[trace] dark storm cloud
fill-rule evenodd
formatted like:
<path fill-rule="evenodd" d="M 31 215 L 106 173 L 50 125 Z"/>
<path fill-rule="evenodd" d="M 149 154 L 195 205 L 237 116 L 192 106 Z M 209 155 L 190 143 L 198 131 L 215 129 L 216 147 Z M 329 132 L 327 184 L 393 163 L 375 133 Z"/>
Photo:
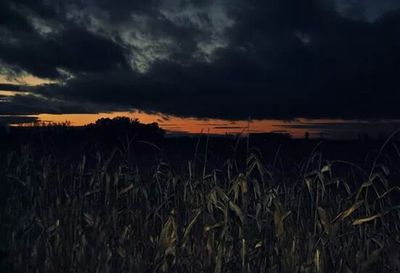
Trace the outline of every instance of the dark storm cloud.
<path fill-rule="evenodd" d="M 12 43 L 0 43 L 0 59 L 4 62 L 17 67 L 36 76 L 46 78 L 57 78 L 61 76 L 59 70 L 60 68 L 77 73 L 96 71 L 100 71 L 112 69 L 116 66 L 123 66 L 127 67 L 123 48 L 111 41 L 102 37 L 89 32 L 76 26 L 70 26 L 69 28 L 49 38 L 45 38 L 33 33 L 29 34 L 25 33 L 22 35 L 23 39 L 18 39 Z"/>
<path fill-rule="evenodd" d="M 32 95 L 17 95 L 10 97 L 4 96 L 5 100 L 0 103 L 0 111 L 1 115 L 29 115 L 45 113 L 54 114 L 74 114 L 95 113 L 102 110 L 106 108 L 112 111 L 118 111 L 122 109 L 116 106 L 114 107 L 110 105 L 105 106 L 99 105 L 95 105 L 88 103 L 83 103 L 76 101 L 65 101 L 52 98 L 49 98 Z"/>
<path fill-rule="evenodd" d="M 0 90 L 3 91 L 12 91 L 16 92 L 21 91 L 25 91 L 27 88 L 28 87 L 14 84 L 4 84 L 0 83 Z"/>
<path fill-rule="evenodd" d="M 400 126 L 400 120 L 372 120 L 368 121 L 352 120 L 353 121 L 331 122 L 321 122 L 317 123 L 307 122 L 299 122 L 296 124 L 284 125 L 286 124 L 276 125 L 277 127 L 290 130 L 293 129 L 301 129 L 304 131 L 323 133 L 327 136 L 332 136 L 336 138 L 357 138 L 362 137 L 363 133 L 372 137 L 380 137 L 387 138 L 389 134 L 396 131 Z"/>
<path fill-rule="evenodd" d="M 25 116 L 0 116 L 0 125 L 3 124 L 20 124 L 29 123 L 33 123 L 38 121 L 38 119 L 37 117 Z"/>
<path fill-rule="evenodd" d="M 361 20 L 374 21 L 382 16 L 382 15 L 395 9 L 400 9 L 400 2 L 396 0 L 378 0 L 380 1 L 372 0 L 335 0 L 330 2 L 335 5 L 337 11 L 341 13 L 344 16 L 355 19 Z"/>
<path fill-rule="evenodd" d="M 233 23 L 215 20 L 223 15 L 215 6 L 211 10 L 212 1 L 111 1 L 107 0 L 83 2 L 77 1 L 50 2 L 25 0 L 16 5 L 6 1 L 2 3 L 0 32 L 11 34 L 9 38 L 0 38 L 0 60 L 6 64 L 40 77 L 58 79 L 60 83 L 32 88 L 32 92 L 41 96 L 15 97 L 0 104 L 0 113 L 24 114 L 29 113 L 95 112 L 137 108 L 147 111 L 155 111 L 182 116 L 213 117 L 233 119 L 262 118 L 292 119 L 298 117 L 321 118 L 400 118 L 400 84 L 397 79 L 400 67 L 400 14 L 393 3 L 380 10 L 392 11 L 373 21 L 355 19 L 329 4 L 328 0 L 304 0 L 232 1 L 219 5 Z M 367 7 L 373 7 L 378 15 L 378 4 L 371 4 Z M 23 102 L 22 99 L 32 100 L 34 103 Z M 40 18 L 36 25 L 31 19 Z"/>
<path fill-rule="evenodd" d="M 148 0 L 144 1 L 136 0 L 121 0 L 117 1 L 111 0 L 93 0 L 85 2 L 79 1 L 70 1 L 74 2 L 83 8 L 87 7 L 88 3 L 90 5 L 106 11 L 112 20 L 123 21 L 127 20 L 131 15 L 133 11 L 141 13 L 150 13 L 155 8 L 159 5 L 160 1 L 158 0 Z"/>
<path fill-rule="evenodd" d="M 23 15 L 12 9 L 9 2 L 7 1 L 4 1 L 0 2 L 0 26 L 5 26 L 10 30 L 16 31 L 25 30 L 30 30 L 31 28 L 29 23 Z"/>

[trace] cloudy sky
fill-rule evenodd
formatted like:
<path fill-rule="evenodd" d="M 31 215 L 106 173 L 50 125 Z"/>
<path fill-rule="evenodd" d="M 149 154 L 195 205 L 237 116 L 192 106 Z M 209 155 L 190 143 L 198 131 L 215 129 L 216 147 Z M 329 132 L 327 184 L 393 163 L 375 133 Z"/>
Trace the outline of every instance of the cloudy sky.
<path fill-rule="evenodd" d="M 230 120 L 256 119 L 291 120 L 299 119 L 354 120 L 377 122 L 400 119 L 400 82 L 398 78 L 400 67 L 400 1 L 392 0 L 204 0 L 1 0 L 0 5 L 0 115 L 12 120 L 40 114 L 83 114 L 140 110 L 146 113 L 161 113 L 178 117 Z"/>

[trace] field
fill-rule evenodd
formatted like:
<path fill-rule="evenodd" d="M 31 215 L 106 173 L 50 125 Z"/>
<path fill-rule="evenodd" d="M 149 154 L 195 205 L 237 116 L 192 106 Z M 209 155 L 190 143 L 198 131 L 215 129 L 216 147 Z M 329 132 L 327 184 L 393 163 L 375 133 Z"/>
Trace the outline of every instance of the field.
<path fill-rule="evenodd" d="M 270 136 L 215 138 L 205 136 L 177 139 L 167 139 L 153 126 L 151 130 L 136 123 L 125 131 L 99 124 L 106 129 L 74 129 L 63 126 L 44 128 L 16 128 L 4 135 L 0 154 L 1 208 L 1 265 L 4 272 L 274 272 L 372 272 L 400 272 L 400 209 L 398 180 L 400 176 L 400 156 L 395 137 L 382 141 L 369 141 L 337 142 L 325 140 L 295 140 Z"/>

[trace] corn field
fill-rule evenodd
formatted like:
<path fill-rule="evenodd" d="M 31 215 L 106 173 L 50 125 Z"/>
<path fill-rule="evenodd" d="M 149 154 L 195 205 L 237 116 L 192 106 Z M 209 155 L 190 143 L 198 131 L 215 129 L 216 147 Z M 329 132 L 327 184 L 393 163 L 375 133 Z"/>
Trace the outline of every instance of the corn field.
<path fill-rule="evenodd" d="M 177 172 L 162 155 L 150 167 L 140 167 L 132 160 L 129 149 L 115 149 L 107 155 L 97 153 L 94 158 L 84 154 L 78 160 L 63 164 L 50 155 L 35 157 L 28 146 L 19 151 L 1 154 L 1 187 L 5 190 L 1 200 L 3 208 L 1 218 L 4 255 L 2 266 L 10 272 L 173 272 L 277 272 L 307 272 L 311 273 L 334 272 L 354 273 L 361 272 L 400 272 L 400 218 L 399 189 L 388 177 L 391 170 L 377 161 L 368 172 L 349 162 L 328 161 L 316 150 L 296 167 L 296 172 L 277 176 L 274 169 L 264 162 L 261 153 L 255 149 L 247 151 L 245 164 L 240 164 L 232 157 L 220 166 L 208 166 L 206 160 L 200 163 L 193 158 Z M 336 174 L 338 168 L 358 173 L 356 176 Z"/>

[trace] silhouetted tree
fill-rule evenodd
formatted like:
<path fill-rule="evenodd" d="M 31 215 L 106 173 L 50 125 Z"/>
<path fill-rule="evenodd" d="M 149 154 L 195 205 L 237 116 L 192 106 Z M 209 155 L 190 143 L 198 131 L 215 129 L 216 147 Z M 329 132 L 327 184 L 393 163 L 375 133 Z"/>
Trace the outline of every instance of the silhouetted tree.
<path fill-rule="evenodd" d="M 137 140 L 143 140 L 157 142 L 163 138 L 165 133 L 164 130 L 159 127 L 157 123 L 146 124 L 140 123 L 138 119 L 133 119 L 126 117 L 117 117 L 112 119 L 108 118 L 103 118 L 99 119 L 93 124 L 88 125 L 87 129 L 93 133 L 95 138 L 99 139 L 103 142 L 107 142 L 110 143 L 121 138 L 134 138 Z"/>

